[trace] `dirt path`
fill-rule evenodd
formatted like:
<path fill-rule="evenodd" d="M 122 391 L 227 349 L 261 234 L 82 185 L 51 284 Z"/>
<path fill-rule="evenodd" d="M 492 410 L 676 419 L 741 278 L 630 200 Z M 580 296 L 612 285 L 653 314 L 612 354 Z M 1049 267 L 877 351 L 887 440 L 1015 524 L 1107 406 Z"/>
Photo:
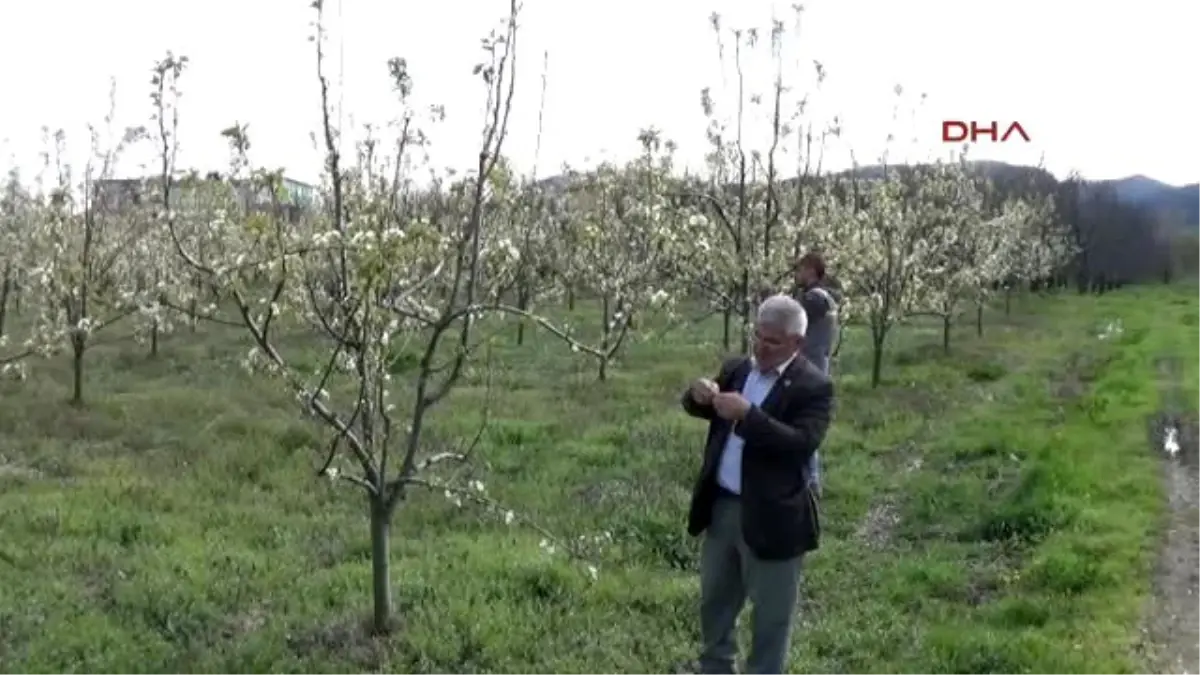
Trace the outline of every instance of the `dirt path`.
<path fill-rule="evenodd" d="M 881 496 L 872 504 L 856 528 L 854 539 L 870 548 L 878 550 L 886 547 L 891 540 L 893 532 L 900 522 L 900 516 L 896 502 L 896 494 L 902 489 L 897 485 L 890 491 Z M 898 477 L 902 481 L 922 467 L 923 460 L 916 445 L 910 442 L 897 451 L 901 454 L 903 464 Z"/>
<path fill-rule="evenodd" d="M 1169 506 L 1168 524 L 1154 580 L 1155 590 L 1146 630 L 1152 646 L 1149 656 L 1153 673 L 1200 673 L 1200 588 L 1200 531 L 1198 527 L 1200 488 L 1198 481 L 1197 419 L 1181 386 L 1181 362 L 1163 358 L 1158 363 L 1159 374 L 1164 385 L 1163 410 L 1151 423 L 1151 440 L 1155 449 L 1163 455 L 1163 474 Z"/>

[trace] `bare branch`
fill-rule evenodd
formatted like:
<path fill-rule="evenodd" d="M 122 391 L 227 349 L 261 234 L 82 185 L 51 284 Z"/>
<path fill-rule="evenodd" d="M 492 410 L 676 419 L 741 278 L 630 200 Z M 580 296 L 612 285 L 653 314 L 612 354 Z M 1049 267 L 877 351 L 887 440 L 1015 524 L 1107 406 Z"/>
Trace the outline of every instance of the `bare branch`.
<path fill-rule="evenodd" d="M 459 462 L 464 462 L 468 459 L 466 454 L 455 452 L 443 452 L 432 456 L 416 463 L 415 470 L 419 473 L 439 464 L 450 461 Z"/>
<path fill-rule="evenodd" d="M 528 516 L 508 508 L 499 502 L 483 494 L 477 490 L 448 484 L 416 476 L 412 476 L 402 479 L 403 484 L 420 486 L 433 491 L 455 495 L 489 509 L 503 513 L 506 520 L 511 518 L 512 522 L 519 522 L 537 532 L 544 538 L 576 559 L 584 561 L 593 562 L 592 558 L 584 551 L 561 538 Z"/>

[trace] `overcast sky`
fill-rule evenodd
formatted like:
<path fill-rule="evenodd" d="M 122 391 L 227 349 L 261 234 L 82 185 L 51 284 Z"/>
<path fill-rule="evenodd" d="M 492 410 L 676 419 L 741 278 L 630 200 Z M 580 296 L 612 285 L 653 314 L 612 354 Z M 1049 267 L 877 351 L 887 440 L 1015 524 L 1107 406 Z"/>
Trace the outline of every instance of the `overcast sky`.
<path fill-rule="evenodd" d="M 538 174 L 634 154 L 638 129 L 654 125 L 679 144 L 681 162 L 697 167 L 706 148 L 699 90 L 713 85 L 718 101 L 728 101 L 708 16 L 716 10 L 728 26 L 768 28 L 773 15 L 788 25 L 787 67 L 795 89 L 812 89 L 812 59 L 823 63 L 829 75 L 821 90 L 811 92 L 811 118 L 842 117 L 844 136 L 826 148 L 826 166 L 845 167 L 852 149 L 860 162 L 877 160 L 892 129 L 904 141 L 891 152 L 898 159 L 926 159 L 947 154 L 940 127 L 943 119 L 1018 121 L 1033 141 L 975 145 L 972 156 L 1046 166 L 1060 176 L 1073 169 L 1090 178 L 1113 178 L 1139 173 L 1176 184 L 1200 180 L 1193 48 L 1200 3 L 1171 0 L 1107 3 L 1066 0 L 814 0 L 807 5 L 797 34 L 791 3 L 766 0 L 524 0 L 518 86 L 507 152 L 523 172 L 533 169 L 543 52 L 549 52 L 548 85 Z M 65 128 L 79 162 L 86 149 L 85 125 L 105 117 L 110 78 L 117 78 L 117 125 L 147 123 L 149 70 L 168 48 L 191 58 L 184 84 L 181 163 L 206 170 L 224 167 L 226 152 L 217 132 L 236 120 L 249 123 L 255 163 L 284 167 L 294 178 L 313 181 L 322 165 L 310 139 L 319 119 L 310 22 L 314 15 L 306 0 L 107 0 L 41 0 L 5 3 L 0 20 L 0 62 L 5 63 L 5 103 L 0 106 L 0 163 L 15 162 L 27 171 L 36 164 L 42 125 Z M 507 8 L 507 0 L 327 0 L 332 32 L 331 75 L 344 82 L 340 96 L 343 125 L 385 121 L 396 114 L 384 64 L 389 55 L 408 58 L 420 101 L 446 105 L 448 117 L 435 133 L 434 161 L 466 168 L 473 162 L 484 92 L 470 70 L 480 57 L 479 40 Z M 771 73 L 763 40 L 763 54 L 747 66 L 751 88 L 766 92 Z M 913 94 L 898 122 L 892 122 L 897 83 Z M 929 97 L 915 115 L 910 111 L 922 91 Z M 121 168 L 135 174 L 141 157 Z"/>

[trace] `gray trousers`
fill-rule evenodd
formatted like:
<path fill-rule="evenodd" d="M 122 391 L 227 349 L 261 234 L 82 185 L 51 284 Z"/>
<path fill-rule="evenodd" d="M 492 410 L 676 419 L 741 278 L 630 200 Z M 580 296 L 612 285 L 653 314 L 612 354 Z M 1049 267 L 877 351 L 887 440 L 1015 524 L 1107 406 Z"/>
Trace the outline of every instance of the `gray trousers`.
<path fill-rule="evenodd" d="M 819 498 L 822 496 L 821 483 L 821 468 L 819 452 L 814 452 L 809 463 L 809 483 L 815 495 Z M 829 355 L 822 357 L 809 357 L 810 362 L 820 369 L 824 374 L 829 375 L 830 361 Z"/>
<path fill-rule="evenodd" d="M 702 648 L 699 665 L 701 673 L 733 673 L 737 650 L 735 629 L 738 617 L 747 599 L 751 601 L 752 643 L 745 673 L 783 673 L 786 665 L 792 625 L 796 611 L 802 556 L 782 561 L 767 561 L 757 558 L 745 545 L 741 525 L 741 503 L 736 499 L 720 496 L 714 505 L 713 519 L 703 538 L 700 563 Z"/>

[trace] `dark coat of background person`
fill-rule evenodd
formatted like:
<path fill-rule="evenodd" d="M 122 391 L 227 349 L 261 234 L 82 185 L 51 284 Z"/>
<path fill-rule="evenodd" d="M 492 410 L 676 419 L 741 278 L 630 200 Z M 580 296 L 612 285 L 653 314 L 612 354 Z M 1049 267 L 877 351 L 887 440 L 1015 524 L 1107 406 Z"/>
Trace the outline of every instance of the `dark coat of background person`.
<path fill-rule="evenodd" d="M 742 524 L 746 545 L 763 560 L 789 559 L 818 548 L 820 527 L 817 501 L 809 491 L 807 476 L 809 459 L 821 444 L 830 423 L 833 406 L 833 386 L 830 379 L 799 355 L 787 368 L 760 407 L 752 408 L 744 420 L 736 425 L 745 442 L 742 469 Z M 687 414 L 710 421 L 701 470 L 693 491 L 687 529 L 691 536 L 699 536 L 711 523 L 713 504 L 719 493 L 716 475 L 725 442 L 735 425 L 717 416 L 712 406 L 698 404 L 686 390 L 681 402 Z M 736 357 L 725 361 L 715 381 L 721 392 L 740 392 L 752 366 L 748 357 Z"/>

